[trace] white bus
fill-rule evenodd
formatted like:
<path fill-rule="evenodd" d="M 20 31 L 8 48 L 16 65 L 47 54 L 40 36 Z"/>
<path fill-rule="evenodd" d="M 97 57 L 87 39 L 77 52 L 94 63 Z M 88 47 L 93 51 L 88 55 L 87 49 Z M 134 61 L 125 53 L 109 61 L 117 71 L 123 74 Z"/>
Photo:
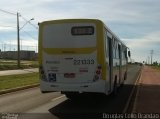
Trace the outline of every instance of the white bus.
<path fill-rule="evenodd" d="M 62 20 L 45 21 L 39 24 L 39 46 L 40 82 L 40 88 L 42 93 L 46 92 L 59 91 L 64 93 L 67 97 L 71 98 L 78 94 L 85 93 L 102 93 L 107 95 L 113 92 L 116 92 L 117 88 L 122 84 L 127 77 L 127 57 L 130 56 L 130 52 L 125 44 L 107 27 L 106 27 L 102 21 L 95 19 L 66 19 Z"/>

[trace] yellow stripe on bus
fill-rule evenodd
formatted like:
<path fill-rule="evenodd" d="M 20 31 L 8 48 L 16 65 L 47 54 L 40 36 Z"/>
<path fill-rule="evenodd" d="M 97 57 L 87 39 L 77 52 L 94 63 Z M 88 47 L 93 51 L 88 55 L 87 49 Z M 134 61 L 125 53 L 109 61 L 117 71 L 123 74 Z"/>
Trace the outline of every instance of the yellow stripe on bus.
<path fill-rule="evenodd" d="M 102 22 L 98 21 L 97 22 L 97 26 L 96 24 L 97 32 L 97 39 L 96 37 L 97 41 L 97 49 L 98 49 L 97 53 L 98 51 L 97 56 L 97 61 L 102 67 L 102 73 L 101 78 L 104 80 L 106 80 L 106 68 L 105 53 L 105 47 L 104 43 L 105 43 L 104 35 L 104 31 L 102 30 L 104 30 L 104 26 Z"/>
<path fill-rule="evenodd" d="M 43 48 L 43 51 L 47 53 L 48 54 L 89 54 L 95 51 L 96 51 L 97 48 L 96 47 L 93 47 L 89 48 Z"/>

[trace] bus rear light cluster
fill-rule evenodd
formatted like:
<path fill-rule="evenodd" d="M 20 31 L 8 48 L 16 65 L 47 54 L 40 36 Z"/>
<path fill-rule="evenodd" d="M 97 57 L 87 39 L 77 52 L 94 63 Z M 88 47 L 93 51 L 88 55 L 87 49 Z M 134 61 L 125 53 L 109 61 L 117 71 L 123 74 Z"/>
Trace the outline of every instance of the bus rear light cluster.
<path fill-rule="evenodd" d="M 47 81 L 47 78 L 45 74 L 44 70 L 42 66 L 41 65 L 39 69 L 40 75 L 41 80 L 46 81 Z"/>
<path fill-rule="evenodd" d="M 100 69 L 99 71 L 98 69 L 96 72 L 97 75 L 100 75 L 101 73 Z"/>
<path fill-rule="evenodd" d="M 94 82 L 98 80 L 99 78 L 100 80 L 102 69 L 102 68 L 99 64 L 96 69 L 95 74 L 93 80 Z"/>

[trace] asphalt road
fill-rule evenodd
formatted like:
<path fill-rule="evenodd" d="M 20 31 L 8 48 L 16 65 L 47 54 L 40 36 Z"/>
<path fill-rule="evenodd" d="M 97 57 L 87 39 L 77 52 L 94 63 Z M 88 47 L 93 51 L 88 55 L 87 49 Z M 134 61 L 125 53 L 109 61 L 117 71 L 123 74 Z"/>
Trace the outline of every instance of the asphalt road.
<path fill-rule="evenodd" d="M 49 109 L 64 101 L 65 100 L 66 100 L 65 96 L 62 95 L 58 92 L 57 92 L 42 94 L 40 91 L 39 87 L 35 87 L 37 88 L 33 88 L 19 91 L 7 94 L 1 95 L 0 96 L 0 113 L 5 114 L 7 111 L 7 113 L 16 114 L 21 118 L 19 119 L 29 119 L 32 117 L 34 119 L 47 119 L 43 117 L 45 116 L 50 117 L 49 113 L 48 109 Z M 62 98 L 62 100 L 60 96 L 64 96 Z M 29 116 L 30 118 L 28 118 Z M 58 97 L 60 98 L 57 98 Z"/>
<path fill-rule="evenodd" d="M 122 113 L 126 105 L 126 103 L 131 92 L 133 86 L 137 77 L 137 74 L 140 68 L 140 66 L 130 66 L 129 69 L 128 74 L 128 78 L 125 83 L 124 86 L 119 89 L 118 94 L 116 97 L 106 96 L 108 97 L 100 96 L 87 96 L 86 98 L 76 101 L 72 101 L 68 99 L 63 95 L 58 92 L 55 92 L 43 94 L 42 95 L 38 87 L 15 92 L 8 94 L 0 95 L 0 112 L 2 112 L 2 116 L 7 115 L 6 112 L 9 112 L 14 114 L 18 114 L 19 119 L 32 119 L 30 118 L 37 119 L 58 119 L 75 118 L 79 117 L 80 118 L 103 118 L 104 115 L 108 113 Z"/>

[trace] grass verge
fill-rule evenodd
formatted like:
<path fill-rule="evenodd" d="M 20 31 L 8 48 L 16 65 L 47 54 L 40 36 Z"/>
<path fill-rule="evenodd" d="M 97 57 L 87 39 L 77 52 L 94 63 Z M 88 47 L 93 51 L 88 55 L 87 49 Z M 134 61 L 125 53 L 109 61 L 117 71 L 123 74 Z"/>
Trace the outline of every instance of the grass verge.
<path fill-rule="evenodd" d="M 158 66 L 152 66 L 152 68 L 159 70 L 160 70 L 160 66 L 156 65 Z"/>
<path fill-rule="evenodd" d="M 17 69 L 17 60 L 2 60 L 1 58 L 0 63 L 0 70 L 12 70 Z M 39 67 L 38 61 L 27 61 L 21 60 L 20 68 L 22 69 L 29 68 L 35 68 Z"/>
<path fill-rule="evenodd" d="M 4 76 L 0 76 L 0 91 L 4 90 L 9 89 L 20 87 L 26 86 L 28 85 L 32 85 L 37 83 L 38 85 L 39 81 L 39 74 L 37 73 L 29 73 L 27 74 L 22 74 L 14 75 Z"/>

